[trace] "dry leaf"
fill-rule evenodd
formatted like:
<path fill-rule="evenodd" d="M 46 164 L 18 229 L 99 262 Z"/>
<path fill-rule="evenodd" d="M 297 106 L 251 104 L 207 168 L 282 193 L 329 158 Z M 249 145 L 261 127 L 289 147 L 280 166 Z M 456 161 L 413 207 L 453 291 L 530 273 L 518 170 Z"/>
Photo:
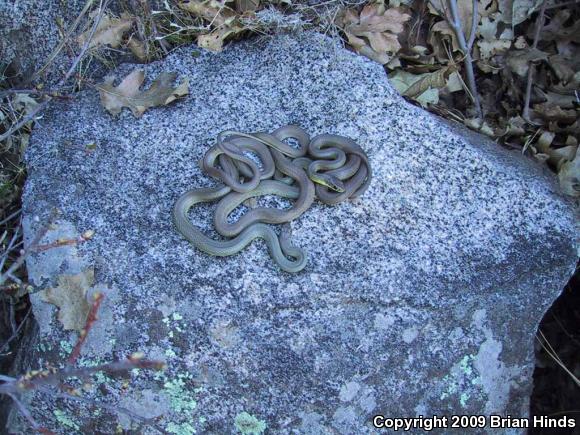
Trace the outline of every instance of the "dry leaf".
<path fill-rule="evenodd" d="M 174 73 L 162 73 L 157 77 L 148 90 L 144 91 L 138 90 L 145 79 L 144 71 L 140 70 L 135 70 L 123 79 L 123 81 L 116 87 L 113 86 L 114 78 L 107 78 L 105 82 L 98 86 L 102 105 L 113 115 L 119 114 L 124 106 L 130 108 L 134 116 L 138 118 L 149 108 L 168 104 L 176 99 L 189 93 L 188 86 L 189 82 L 187 78 L 178 86 L 174 88 L 172 85 L 177 75 Z"/>
<path fill-rule="evenodd" d="M 388 63 L 391 59 L 393 54 L 397 53 L 401 47 L 397 37 L 404 29 L 404 23 L 410 19 L 410 15 L 402 12 L 398 9 L 392 8 L 385 10 L 382 4 L 371 4 L 365 6 L 358 16 L 354 10 L 347 10 L 344 15 L 339 21 L 348 39 L 349 43 L 357 52 L 382 64 Z"/>
<path fill-rule="evenodd" d="M 227 37 L 234 34 L 240 30 L 234 30 L 226 27 L 224 28 L 217 29 L 212 32 L 208 34 L 198 36 L 197 43 L 200 48 L 204 48 L 214 52 L 218 52 L 223 50 L 223 45 Z"/>
<path fill-rule="evenodd" d="M 512 50 L 506 54 L 506 65 L 515 73 L 521 77 L 526 77 L 530 62 L 534 62 L 542 60 L 547 60 L 547 53 L 534 48 L 528 48 L 530 49 L 518 50 Z"/>
<path fill-rule="evenodd" d="M 448 66 L 435 72 L 422 75 L 419 80 L 416 81 L 406 89 L 403 95 L 410 97 L 415 97 L 430 89 L 439 89 L 445 87 L 447 83 L 447 79 L 452 71 L 452 67 Z"/>
<path fill-rule="evenodd" d="M 132 37 L 128 42 L 128 47 L 136 58 L 143 62 L 147 60 L 147 51 L 144 43 L 136 37 Z"/>
<path fill-rule="evenodd" d="M 464 29 L 466 41 L 467 39 L 468 41 L 471 33 L 471 28 L 473 5 L 473 0 L 457 0 L 457 9 L 462 29 Z M 427 3 L 431 13 L 435 15 L 439 15 L 447 21 L 453 21 L 449 8 L 445 0 L 431 0 Z M 475 12 L 479 15 L 479 11 Z M 479 23 L 479 18 L 477 18 L 477 19 Z"/>
<path fill-rule="evenodd" d="M 190 0 L 177 4 L 180 8 L 200 17 L 209 22 L 213 26 L 214 30 L 208 34 L 198 36 L 197 42 L 199 46 L 213 51 L 221 51 L 226 38 L 234 35 L 244 30 L 243 26 L 238 23 L 235 11 L 230 8 L 211 1 L 206 1 Z M 257 2 L 259 0 L 247 0 Z"/>
<path fill-rule="evenodd" d="M 59 308 L 58 316 L 58 320 L 62 323 L 65 330 L 75 330 L 80 331 L 85 325 L 86 318 L 90 309 L 90 305 L 87 301 L 86 295 L 88 290 L 94 285 L 94 270 L 90 268 L 80 273 L 73 275 L 60 275 L 58 278 L 58 287 L 47 289 L 40 294 L 44 301 L 55 305 Z"/>
<path fill-rule="evenodd" d="M 429 73 L 418 75 L 411 74 L 402 70 L 398 70 L 393 74 L 388 77 L 394 87 L 403 95 L 412 98 L 424 107 L 426 107 L 430 104 L 436 104 L 439 100 L 439 88 L 446 86 L 445 75 L 450 66 L 434 73 Z"/>
<path fill-rule="evenodd" d="M 564 8 L 560 10 L 553 16 L 548 25 L 543 27 L 540 33 L 541 40 L 546 41 L 571 42 L 580 43 L 580 20 L 578 20 L 571 25 L 567 27 L 565 25 L 573 12 L 569 9 Z M 531 26 L 528 31 L 528 37 L 533 37 L 533 29 Z"/>
<path fill-rule="evenodd" d="M 121 43 L 124 34 L 131 29 L 134 19 L 135 18 L 127 14 L 124 14 L 119 18 L 112 17 L 104 13 L 89 44 L 89 49 L 101 45 L 108 45 L 114 48 L 118 47 Z M 90 35 L 92 30 L 92 25 L 91 28 L 79 36 L 77 39 L 79 46 L 83 46 Z M 95 11 L 90 15 L 93 20 L 96 18 L 97 12 Z"/>
<path fill-rule="evenodd" d="M 554 121 L 566 123 L 571 123 L 578 119 L 578 113 L 574 110 L 563 110 L 561 107 L 547 103 L 543 103 L 541 104 L 537 104 L 533 106 L 534 112 L 543 119 L 547 121 Z"/>
<path fill-rule="evenodd" d="M 580 148 L 577 148 L 575 158 L 571 161 L 563 163 L 558 174 L 558 178 L 562 189 L 565 194 L 576 197 L 580 196 L 580 154 L 578 151 Z"/>
<path fill-rule="evenodd" d="M 260 4 L 260 0 L 235 0 L 235 8 L 237 12 L 242 13 L 249 11 L 255 11 L 259 8 Z"/>

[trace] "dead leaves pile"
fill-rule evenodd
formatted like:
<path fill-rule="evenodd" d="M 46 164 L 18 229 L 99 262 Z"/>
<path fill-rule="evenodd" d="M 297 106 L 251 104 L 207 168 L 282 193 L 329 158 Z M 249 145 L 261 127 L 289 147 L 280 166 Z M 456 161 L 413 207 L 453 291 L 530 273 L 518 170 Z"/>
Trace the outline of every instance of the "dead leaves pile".
<path fill-rule="evenodd" d="M 404 24 L 412 17 L 396 8 L 392 8 L 386 9 L 383 3 L 375 3 L 367 5 L 358 13 L 354 10 L 350 9 L 345 12 L 344 16 L 339 19 L 339 23 L 344 30 L 349 43 L 357 52 L 382 64 L 387 64 L 400 49 L 401 45 L 398 40 L 398 35 L 404 31 Z"/>
<path fill-rule="evenodd" d="M 536 19 L 542 4 L 542 0 L 480 0 L 475 15 L 475 34 L 470 36 L 474 15 L 472 0 L 457 0 L 458 17 L 467 40 L 474 38 L 472 54 L 478 91 L 485 119 L 477 118 L 465 81 L 464 55 L 449 21 L 451 17 L 448 0 L 415 1 L 405 0 L 391 0 L 385 5 L 381 2 L 369 4 L 361 8 L 347 10 L 335 21 L 351 47 L 357 52 L 385 65 L 391 82 L 401 93 L 442 116 L 462 122 L 508 146 L 518 148 L 544 162 L 556 171 L 563 189 L 569 195 L 580 196 L 580 158 L 578 154 L 578 139 L 580 135 L 580 6 L 547 7 L 545 21 L 540 31 L 537 47 L 533 47 Z M 533 69 L 529 119 L 522 117 L 529 67 Z"/>

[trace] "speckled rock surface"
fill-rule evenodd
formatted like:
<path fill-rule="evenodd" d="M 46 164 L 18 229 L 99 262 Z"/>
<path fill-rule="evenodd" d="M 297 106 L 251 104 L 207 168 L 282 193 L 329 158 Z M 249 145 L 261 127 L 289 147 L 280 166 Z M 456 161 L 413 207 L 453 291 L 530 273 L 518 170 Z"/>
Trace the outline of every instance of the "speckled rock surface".
<path fill-rule="evenodd" d="M 66 1 L 52 0 L 41 3 L 29 0 L 18 1 L 0 0 L 0 58 L 2 63 L 6 65 L 11 64 L 15 71 L 22 74 L 22 78 L 29 78 L 30 74 L 40 69 L 46 62 L 50 54 L 57 46 L 60 40 L 58 21 L 60 19 L 65 26 L 70 25 L 81 12 L 86 0 L 70 0 Z M 43 78 L 53 82 L 65 75 L 70 63 L 67 50 L 64 50 L 46 70 L 47 74 Z"/>
<path fill-rule="evenodd" d="M 167 70 L 191 79 L 191 96 L 170 106 L 151 110 L 138 120 L 127 111 L 115 120 L 101 109 L 96 91 L 86 91 L 73 101 L 55 104 L 34 132 L 27 157 L 29 174 L 24 200 L 26 238 L 30 240 L 53 206 L 62 211 L 44 241 L 73 236 L 91 228 L 97 232 L 90 242 L 55 249 L 29 258 L 30 278 L 39 289 L 56 285 L 59 275 L 95 270 L 90 292 L 97 288 L 107 294 L 99 321 L 91 334 L 80 363 L 87 365 L 113 360 L 136 350 L 168 362 L 168 371 L 156 376 L 141 370 L 126 387 L 121 380 L 101 375 L 88 395 L 153 418 L 170 433 L 256 433 L 347 434 L 372 432 L 372 415 L 403 416 L 495 413 L 526 416 L 531 388 L 534 334 L 541 316 L 561 290 L 576 265 L 574 216 L 570 207 L 558 194 L 552 179 L 528 161 L 477 136 L 462 136 L 438 119 L 403 101 L 390 86 L 380 66 L 341 48 L 337 43 L 313 33 L 234 44 L 220 54 L 204 53 L 194 57 L 192 48 L 182 48 L 163 62 L 147 66 L 148 78 Z M 309 265 L 299 274 L 282 273 L 272 262 L 262 241 L 231 258 L 212 258 L 191 247 L 173 228 L 169 213 L 177 197 L 188 188 L 211 185 L 195 164 L 222 129 L 270 130 L 288 123 L 299 124 L 312 134 L 335 133 L 356 138 L 369 155 L 376 177 L 362 199 L 332 207 L 317 203 L 292 225 L 295 243 L 310 251 Z M 132 420 L 76 403 L 58 401 L 37 395 L 33 412 L 37 419 L 59 433 L 112 433 L 117 425 L 129 429 Z M 33 304 L 40 331 L 38 346 L 30 350 L 30 366 L 63 361 L 77 336 L 63 330 L 56 318 L 57 310 L 35 294 Z M 198 207 L 192 213 L 193 221 L 209 229 L 209 207 Z M 117 72 L 122 77 L 134 68 L 128 64 Z M 11 419 L 11 431 L 19 426 L 17 419 Z"/>

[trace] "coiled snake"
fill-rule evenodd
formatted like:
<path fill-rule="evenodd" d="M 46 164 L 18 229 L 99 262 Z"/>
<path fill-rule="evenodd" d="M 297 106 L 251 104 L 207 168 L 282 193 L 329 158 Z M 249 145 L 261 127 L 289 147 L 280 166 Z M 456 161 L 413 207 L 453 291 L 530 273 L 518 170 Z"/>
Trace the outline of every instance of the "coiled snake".
<path fill-rule="evenodd" d="M 179 232 L 198 249 L 215 256 L 229 256 L 238 253 L 256 238 L 265 240 L 271 256 L 282 269 L 288 272 L 297 272 L 303 269 L 308 261 L 306 251 L 291 244 L 288 228 L 284 226 L 280 236 L 266 223 L 287 223 L 297 218 L 309 208 L 316 197 L 325 204 L 334 204 L 362 195 L 369 186 L 372 176 L 368 158 L 360 146 L 353 140 L 342 136 L 326 134 L 318 135 L 311 140 L 308 134 L 298 126 L 288 125 L 277 129 L 270 134 L 261 132 L 250 134 L 229 130 L 219 133 L 217 143 L 208 150 L 200 163 L 202 171 L 222 182 L 215 187 L 190 189 L 179 197 L 172 211 L 173 222 Z M 187 215 L 194 204 L 219 200 L 214 217 L 214 225 L 219 234 L 230 239 L 216 240 L 207 236 L 190 222 Z M 250 210 L 234 223 L 228 223 L 228 215 L 247 198 L 272 194 L 294 200 L 292 207 L 284 210 L 275 208 L 259 207 Z M 261 167 L 244 152 L 252 152 L 260 159 Z M 293 139 L 299 144 L 296 149 L 287 143 L 287 139 Z"/>

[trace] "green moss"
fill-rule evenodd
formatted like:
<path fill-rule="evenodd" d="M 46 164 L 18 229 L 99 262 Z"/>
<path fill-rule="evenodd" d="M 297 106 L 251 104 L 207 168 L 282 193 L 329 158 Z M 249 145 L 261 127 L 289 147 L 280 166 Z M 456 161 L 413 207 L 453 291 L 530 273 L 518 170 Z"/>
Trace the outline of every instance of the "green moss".
<path fill-rule="evenodd" d="M 254 416 L 246 412 L 242 412 L 235 417 L 234 424 L 237 430 L 241 433 L 245 435 L 259 435 L 263 433 L 266 429 L 266 421 L 260 420 Z"/>

